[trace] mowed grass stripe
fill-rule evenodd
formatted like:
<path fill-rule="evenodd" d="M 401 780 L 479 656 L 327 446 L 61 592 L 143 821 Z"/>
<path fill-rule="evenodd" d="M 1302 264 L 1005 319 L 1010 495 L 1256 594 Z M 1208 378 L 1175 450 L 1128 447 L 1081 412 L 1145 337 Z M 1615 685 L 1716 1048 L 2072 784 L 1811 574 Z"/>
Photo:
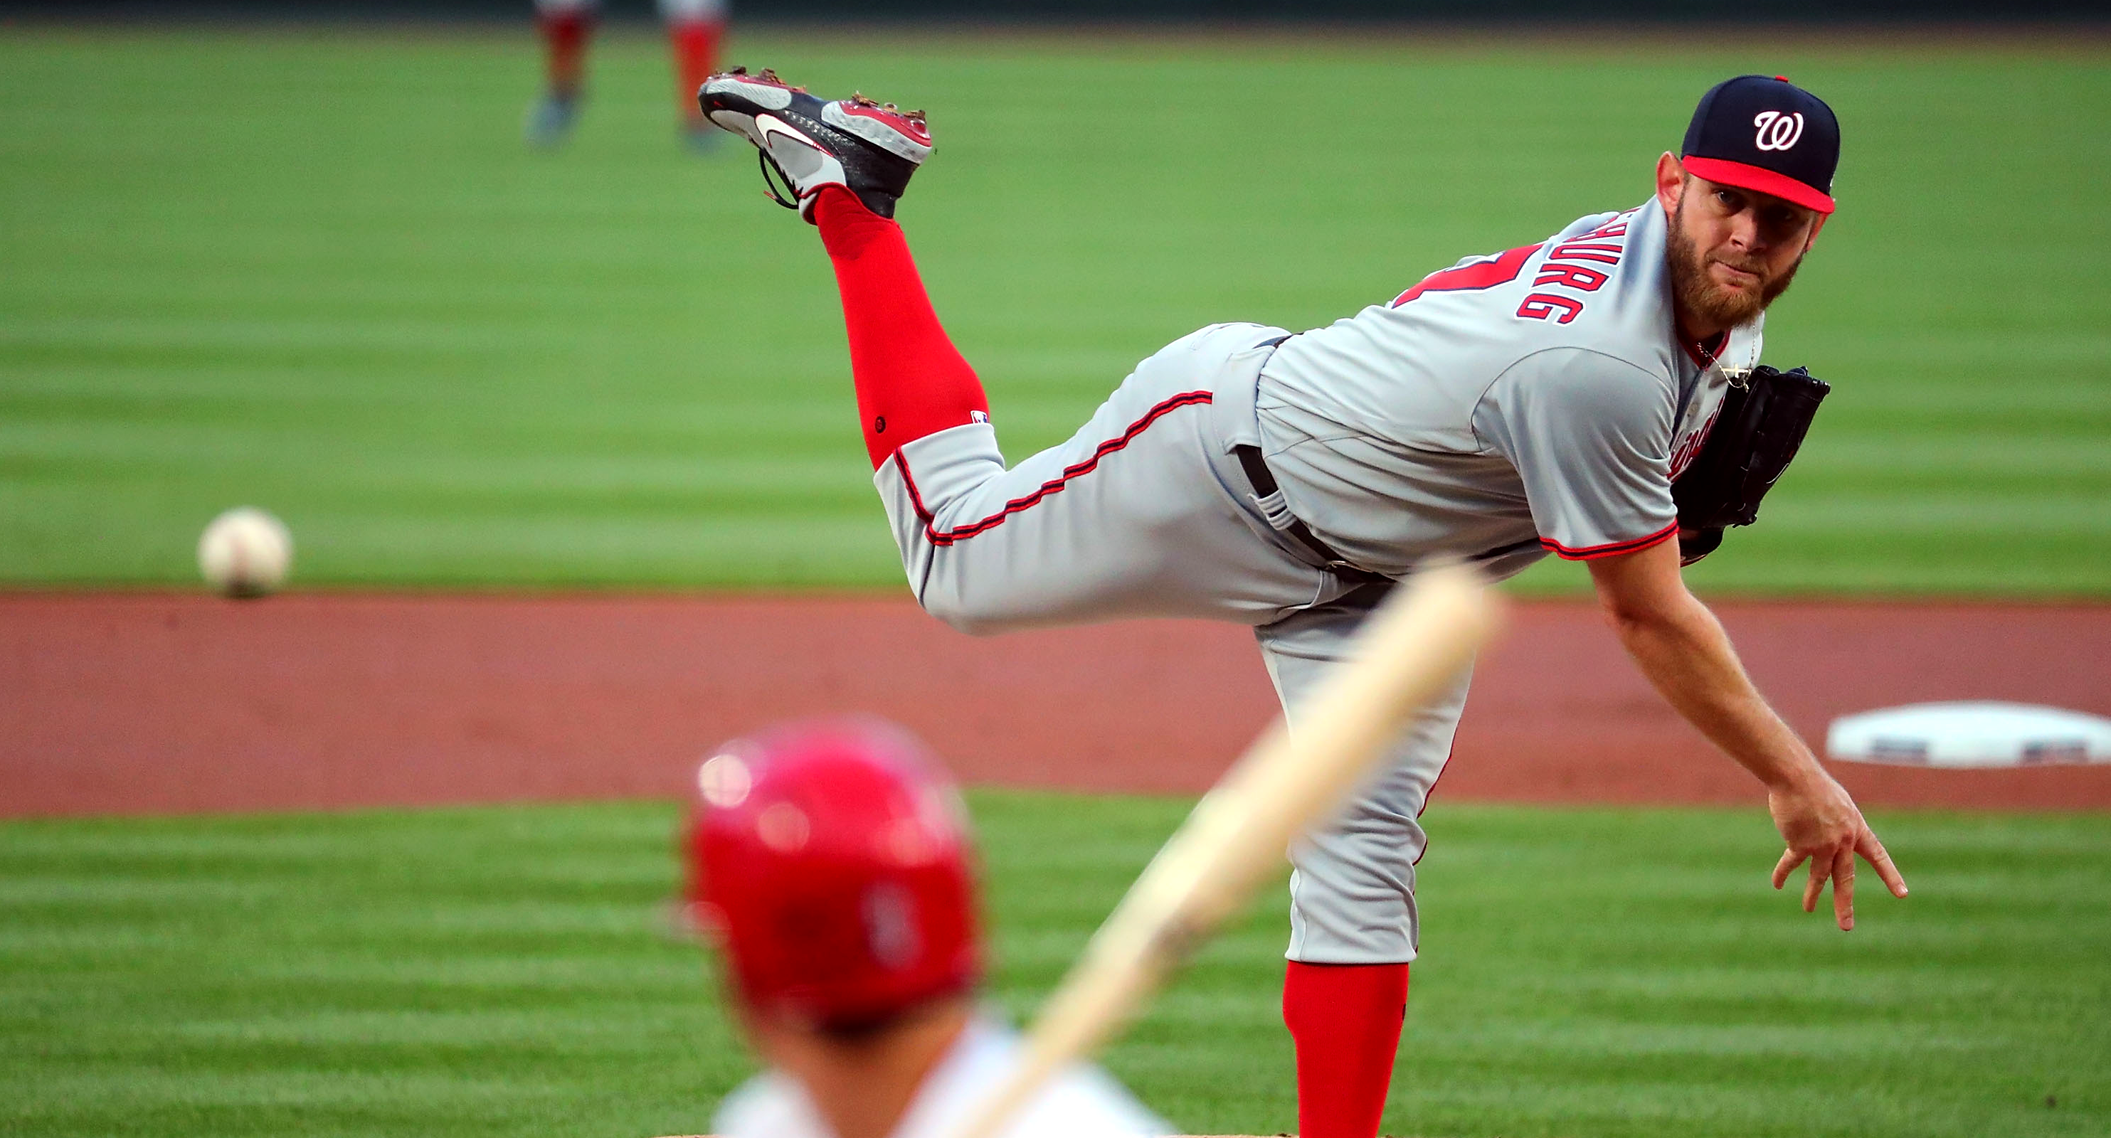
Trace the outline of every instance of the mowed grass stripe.
<path fill-rule="evenodd" d="M 517 125 L 535 83 L 534 46 L 520 31 L 18 30 L 0 44 L 0 424 L 0 583 L 187 582 L 196 530 L 227 505 L 256 501 L 284 515 L 301 544 L 300 581 L 321 585 L 518 583 L 724 585 L 796 582 L 892 587 L 900 574 L 868 490 L 830 273 L 808 227 L 759 201 L 752 164 L 736 146 L 700 162 L 676 145 L 662 45 L 619 30 L 595 44 L 592 103 L 571 146 L 553 155 L 526 151 Z M 941 144 L 902 211 L 936 303 L 987 383 L 1013 459 L 1066 437 L 1136 360 L 1200 324 L 1235 318 L 1310 328 L 1379 301 L 1456 258 L 1538 239 L 1584 211 L 1642 202 L 1653 155 L 1675 142 L 1695 95 L 1724 73 L 1783 70 L 1828 96 L 1848 124 L 1839 213 L 1773 324 L 1770 354 L 1837 383 L 1808 451 L 1755 534 L 1742 534 L 1694 575 L 1716 591 L 2111 593 L 2111 522 L 2086 502 L 2111 494 L 2094 442 L 2111 436 L 2111 286 L 2095 263 L 2111 244 L 2111 219 L 2092 198 L 2111 170 L 2111 72 L 2092 48 L 1695 40 L 1680 47 L 1322 38 L 836 37 L 775 30 L 737 36 L 731 54 L 829 90 L 860 88 L 931 107 Z M 1299 99 L 1256 99 L 1255 75 L 1302 75 Z M 468 521 L 445 555 L 426 552 L 436 518 L 460 511 Z M 1519 583 L 1537 591 L 1580 588 L 1578 572 L 1550 565 Z M 1126 110 L 1119 124 L 1045 93 L 1069 90 Z M 677 513 L 720 543 L 707 551 L 669 536 Z M 1928 509 L 1885 509 L 1888 489 Z M 2015 509 L 2041 483 L 2047 510 Z M 637 453 L 640 467 L 579 463 Z"/>
<path fill-rule="evenodd" d="M 627 1135 L 700 1132 L 716 1099 L 753 1068 L 724 1021 L 703 955 L 670 932 L 675 811 L 650 803 L 286 816 L 0 823 L 0 1128 L 36 1134 Z M 2097 1060 L 2111 1045 L 2110 818 L 1893 813 L 1877 821 L 1915 886 L 1909 901 L 1867 898 L 1857 932 L 1844 936 L 1764 885 L 1772 834 L 1760 810 L 1533 809 L 1437 803 L 1429 818 L 1434 844 L 1420 871 L 1426 928 L 1386 1132 L 1458 1135 L 1836 1136 L 2090 1135 L 2111 1126 L 2111 1078 Z M 1108 1055 L 1108 1065 L 1172 1120 L 1198 1133 L 1275 1133 L 1293 1124 L 1290 1052 L 1276 1012 L 1284 931 L 1280 885 L 1215 941 Z M 985 848 L 997 963 L 991 998 L 1016 1016 L 1031 1012 L 1189 804 L 1188 800 L 983 791 L 970 796 Z"/>

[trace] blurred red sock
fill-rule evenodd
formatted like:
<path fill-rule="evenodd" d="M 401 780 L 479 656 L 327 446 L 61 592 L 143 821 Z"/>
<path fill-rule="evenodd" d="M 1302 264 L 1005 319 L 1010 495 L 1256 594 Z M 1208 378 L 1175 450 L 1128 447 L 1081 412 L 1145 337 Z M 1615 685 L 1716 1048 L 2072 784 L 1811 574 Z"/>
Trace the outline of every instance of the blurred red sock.
<path fill-rule="evenodd" d="M 582 86 L 585 49 L 591 35 L 593 19 L 591 9 L 538 12 L 537 25 L 545 44 L 548 87 L 552 92 L 564 96 L 575 96 Z"/>
<path fill-rule="evenodd" d="M 679 86 L 678 101 L 686 117 L 696 121 L 702 117 L 696 101 L 699 88 L 715 70 L 718 50 L 724 31 L 724 22 L 712 20 L 683 20 L 669 24 L 668 31 Z"/>
<path fill-rule="evenodd" d="M 987 417 L 988 402 L 977 375 L 952 344 L 933 311 L 900 228 L 894 221 L 873 215 L 849 190 L 833 185 L 822 190 L 814 212 L 821 237 L 832 262 L 842 296 L 855 388 L 869 456 L 876 470 L 897 448 L 927 435 Z"/>
<path fill-rule="evenodd" d="M 1403 1022 L 1409 975 L 1407 963 L 1368 965 L 1317 965 L 1289 961 L 1284 987 L 1283 1018 L 1295 1042 L 1300 1138 L 1375 1138 L 1381 1120 Z"/>

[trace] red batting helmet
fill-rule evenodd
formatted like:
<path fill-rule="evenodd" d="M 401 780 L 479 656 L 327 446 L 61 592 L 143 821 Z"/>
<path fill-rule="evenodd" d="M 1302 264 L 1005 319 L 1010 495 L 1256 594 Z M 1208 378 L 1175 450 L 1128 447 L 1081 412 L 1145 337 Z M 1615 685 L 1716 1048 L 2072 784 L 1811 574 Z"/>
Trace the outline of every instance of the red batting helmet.
<path fill-rule="evenodd" d="M 736 988 L 749 1006 L 815 1026 L 839 1030 L 879 1024 L 930 999 L 966 990 L 979 978 L 980 964 L 972 859 L 963 809 L 954 786 L 913 737 L 880 721 L 850 719 L 797 724 L 727 744 L 701 764 L 696 774 L 687 841 L 690 910 L 718 939 Z"/>

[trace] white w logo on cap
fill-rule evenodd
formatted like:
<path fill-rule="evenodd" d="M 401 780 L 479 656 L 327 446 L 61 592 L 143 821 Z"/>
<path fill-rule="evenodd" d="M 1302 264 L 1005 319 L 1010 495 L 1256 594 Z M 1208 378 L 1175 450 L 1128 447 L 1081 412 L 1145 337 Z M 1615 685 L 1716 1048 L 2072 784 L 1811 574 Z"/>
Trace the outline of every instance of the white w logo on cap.
<path fill-rule="evenodd" d="M 1773 110 L 1760 112 L 1753 121 L 1758 130 L 1755 141 L 1757 148 L 1763 151 L 1784 151 L 1793 147 L 1799 140 L 1805 125 L 1804 117 L 1800 112 L 1788 114 Z"/>

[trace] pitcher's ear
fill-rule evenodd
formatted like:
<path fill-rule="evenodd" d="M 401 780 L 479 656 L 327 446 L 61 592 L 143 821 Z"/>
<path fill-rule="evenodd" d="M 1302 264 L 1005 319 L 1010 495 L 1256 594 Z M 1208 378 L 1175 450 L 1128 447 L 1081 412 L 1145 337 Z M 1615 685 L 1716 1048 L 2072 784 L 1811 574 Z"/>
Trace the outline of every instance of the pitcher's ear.
<path fill-rule="evenodd" d="M 1668 218 L 1675 211 L 1683 194 L 1687 176 L 1682 164 L 1677 157 L 1667 151 L 1660 156 L 1655 170 L 1656 195 Z"/>

